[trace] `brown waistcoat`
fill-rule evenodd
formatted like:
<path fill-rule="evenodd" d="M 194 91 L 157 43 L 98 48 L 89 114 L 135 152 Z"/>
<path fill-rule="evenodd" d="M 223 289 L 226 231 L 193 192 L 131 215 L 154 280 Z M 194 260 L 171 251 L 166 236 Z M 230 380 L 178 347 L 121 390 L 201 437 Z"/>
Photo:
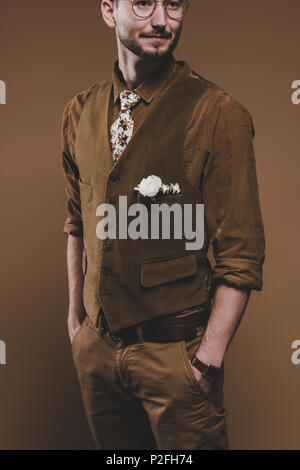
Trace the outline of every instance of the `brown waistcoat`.
<path fill-rule="evenodd" d="M 112 332 L 159 316 L 173 313 L 208 302 L 210 297 L 211 267 L 207 258 L 207 234 L 204 230 L 204 244 L 202 249 L 186 250 L 184 234 L 182 239 L 119 239 L 118 234 L 115 239 L 100 240 L 96 233 L 96 225 L 102 218 L 96 215 L 96 208 L 104 202 L 114 203 L 118 214 L 118 195 L 127 196 L 127 206 L 143 200 L 134 189 L 142 179 L 150 175 L 157 175 L 166 183 L 179 183 L 181 191 L 178 195 L 160 195 L 158 202 L 169 204 L 175 203 L 186 204 L 203 204 L 201 190 L 193 187 L 186 176 L 184 168 L 184 135 L 195 106 L 209 85 L 191 78 L 184 67 L 154 106 L 149 116 L 137 130 L 117 162 L 113 162 L 109 144 L 108 109 L 112 85 L 111 80 L 103 82 L 94 88 L 83 110 L 78 127 L 75 148 L 75 157 L 80 175 L 80 190 L 84 245 L 83 261 L 84 283 L 83 298 L 87 313 L 96 325 L 101 305 Z"/>

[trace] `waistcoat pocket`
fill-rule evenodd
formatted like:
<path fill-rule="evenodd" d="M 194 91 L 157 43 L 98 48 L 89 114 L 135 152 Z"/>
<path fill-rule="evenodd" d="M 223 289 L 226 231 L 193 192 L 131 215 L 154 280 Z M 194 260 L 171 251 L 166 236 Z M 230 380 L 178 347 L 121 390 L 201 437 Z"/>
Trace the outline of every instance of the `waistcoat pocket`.
<path fill-rule="evenodd" d="M 93 187 L 89 184 L 81 181 L 80 179 L 79 181 L 80 197 L 82 202 L 83 201 L 90 202 L 92 198 Z"/>
<path fill-rule="evenodd" d="M 149 260 L 141 264 L 141 285 L 144 287 L 150 287 L 170 282 L 193 275 L 197 272 L 197 258 L 196 254 L 189 254 L 165 259 Z"/>
<path fill-rule="evenodd" d="M 87 269 L 87 255 L 85 247 L 83 247 L 82 256 L 82 271 L 84 275 L 86 275 Z"/>
<path fill-rule="evenodd" d="M 88 236 L 87 237 L 88 225 L 88 221 L 90 220 L 91 210 L 91 204 L 93 192 L 93 188 L 91 184 L 83 182 L 79 179 L 80 199 L 81 209 L 81 213 L 83 225 L 83 230 L 84 234 L 83 235 L 85 248 L 86 248 Z M 85 268 L 85 272 L 86 270 L 86 266 Z"/>

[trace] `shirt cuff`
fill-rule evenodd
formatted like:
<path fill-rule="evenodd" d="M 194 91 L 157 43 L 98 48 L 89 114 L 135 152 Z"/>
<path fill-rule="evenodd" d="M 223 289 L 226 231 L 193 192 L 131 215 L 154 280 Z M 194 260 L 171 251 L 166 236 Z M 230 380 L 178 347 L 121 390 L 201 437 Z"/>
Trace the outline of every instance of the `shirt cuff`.
<path fill-rule="evenodd" d="M 245 259 L 231 258 L 216 259 L 216 264 L 213 270 L 212 283 L 213 292 L 216 286 L 221 283 L 227 284 L 228 286 L 248 291 L 253 290 L 261 291 L 263 286 L 263 281 L 262 264 L 258 261 Z"/>
<path fill-rule="evenodd" d="M 76 220 L 78 219 L 68 217 L 65 222 L 63 229 L 63 233 L 68 234 L 79 237 L 83 237 L 83 226 L 81 220 Z"/>

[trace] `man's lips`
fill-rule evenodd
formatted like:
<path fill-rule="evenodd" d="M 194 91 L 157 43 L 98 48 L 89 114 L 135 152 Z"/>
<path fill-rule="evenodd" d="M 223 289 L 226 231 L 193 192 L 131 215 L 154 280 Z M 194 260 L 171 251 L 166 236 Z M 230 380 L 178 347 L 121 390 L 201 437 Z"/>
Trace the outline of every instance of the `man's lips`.
<path fill-rule="evenodd" d="M 141 37 L 152 38 L 167 39 L 169 38 L 169 36 L 159 35 L 145 35 Z"/>
<path fill-rule="evenodd" d="M 167 39 L 169 38 L 165 36 L 143 36 L 144 38 L 149 39 L 156 41 L 162 42 L 166 40 Z"/>
<path fill-rule="evenodd" d="M 146 37 L 153 37 L 164 38 L 168 38 L 166 36 L 158 35 L 151 35 L 147 36 L 143 36 Z"/>

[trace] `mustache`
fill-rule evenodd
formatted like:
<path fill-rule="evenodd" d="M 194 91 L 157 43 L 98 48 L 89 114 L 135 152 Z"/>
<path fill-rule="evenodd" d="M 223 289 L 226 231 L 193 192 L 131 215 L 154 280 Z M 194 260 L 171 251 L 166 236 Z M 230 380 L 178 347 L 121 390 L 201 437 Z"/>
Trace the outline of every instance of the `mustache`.
<path fill-rule="evenodd" d="M 157 37 L 170 38 L 171 36 L 171 34 L 163 33 L 152 33 L 147 34 L 142 34 L 141 37 Z"/>

